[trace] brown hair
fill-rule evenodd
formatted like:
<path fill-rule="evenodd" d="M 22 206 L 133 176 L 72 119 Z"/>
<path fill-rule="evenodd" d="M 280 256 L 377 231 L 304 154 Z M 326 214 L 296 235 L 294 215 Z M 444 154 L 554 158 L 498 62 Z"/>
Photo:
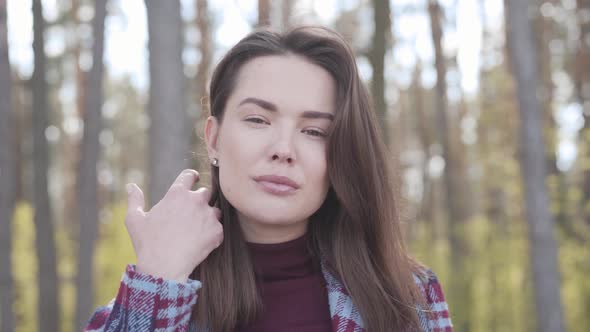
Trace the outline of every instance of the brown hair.
<path fill-rule="evenodd" d="M 210 114 L 222 122 L 226 103 L 235 86 L 240 68 L 251 59 L 262 56 L 296 54 L 321 67 L 331 74 L 337 84 L 335 117 L 328 139 L 327 157 L 330 188 L 324 203 L 310 219 L 308 230 L 312 252 L 342 283 L 359 311 L 367 331 L 387 331 L 419 328 L 416 305 L 422 302 L 412 274 L 418 270 L 418 266 L 407 254 L 403 239 L 386 157 L 386 151 L 366 88 L 360 80 L 353 53 L 340 35 L 326 28 L 312 27 L 300 27 L 283 34 L 262 30 L 251 33 L 229 50 L 214 71 L 210 87 Z M 193 317 L 200 326 L 206 326 L 213 331 L 231 331 L 237 326 L 252 321 L 260 311 L 261 303 L 250 258 L 234 209 L 226 199 L 220 189 L 218 168 L 212 167 L 212 203 L 221 209 L 225 238 L 222 245 L 217 249 L 193 272 L 193 276 L 203 282 Z"/>

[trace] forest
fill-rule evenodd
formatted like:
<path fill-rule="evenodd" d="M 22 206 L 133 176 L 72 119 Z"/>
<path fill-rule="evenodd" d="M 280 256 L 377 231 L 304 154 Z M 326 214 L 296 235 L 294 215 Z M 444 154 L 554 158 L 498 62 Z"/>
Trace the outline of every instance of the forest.
<path fill-rule="evenodd" d="M 211 72 L 225 51 L 248 33 L 263 26 L 279 31 L 303 24 L 324 25 L 337 31 L 352 45 L 362 77 L 369 88 L 395 175 L 395 187 L 401 206 L 406 243 L 415 258 L 434 270 L 442 283 L 455 331 L 590 331 L 590 79 L 590 0 L 93 0 L 0 0 L 0 332 L 24 331 L 81 331 L 97 306 L 106 304 L 115 296 L 126 265 L 135 263 L 135 254 L 124 223 L 127 208 L 125 183 L 135 182 L 145 189 L 149 207 L 159 201 L 181 169 L 193 168 L 201 172 L 203 185 L 208 183 L 209 165 L 203 139 L 203 124 L 208 115 L 207 92 Z"/>

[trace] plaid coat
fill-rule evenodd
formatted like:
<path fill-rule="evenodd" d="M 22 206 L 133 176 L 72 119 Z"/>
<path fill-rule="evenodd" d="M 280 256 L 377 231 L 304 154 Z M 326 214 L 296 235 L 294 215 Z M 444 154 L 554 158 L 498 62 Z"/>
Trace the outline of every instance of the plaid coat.
<path fill-rule="evenodd" d="M 191 311 L 197 300 L 197 292 L 201 287 L 201 282 L 194 280 L 189 280 L 186 284 L 154 277 L 136 272 L 134 265 L 128 265 L 122 279 L 117 296 L 106 306 L 98 308 L 91 318 L 84 331 L 88 332 L 141 331 L 152 331 L 156 332 L 173 331 L 181 331 L 194 332 L 201 331 L 190 321 Z M 448 310 L 441 287 L 434 273 L 430 270 L 426 270 L 422 276 L 413 276 L 422 291 L 428 306 L 425 310 L 418 308 L 418 314 L 423 331 L 430 332 L 452 332 L 452 326 Z M 365 332 L 363 322 L 351 299 L 340 282 L 327 270 L 323 269 L 324 276 L 329 298 L 330 312 L 332 321 L 332 332 Z"/>

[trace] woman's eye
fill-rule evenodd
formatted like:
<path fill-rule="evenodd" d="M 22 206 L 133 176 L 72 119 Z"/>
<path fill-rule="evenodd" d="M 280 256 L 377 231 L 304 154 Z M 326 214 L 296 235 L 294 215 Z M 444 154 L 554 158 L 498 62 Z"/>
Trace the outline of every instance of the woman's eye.
<path fill-rule="evenodd" d="M 323 132 L 318 130 L 312 129 L 306 129 L 302 131 L 302 132 L 307 134 L 311 136 L 320 137 L 326 137 L 326 134 Z"/>
<path fill-rule="evenodd" d="M 251 117 L 244 120 L 246 121 L 258 124 L 265 124 L 268 122 L 264 120 L 265 119 L 255 117 Z"/>

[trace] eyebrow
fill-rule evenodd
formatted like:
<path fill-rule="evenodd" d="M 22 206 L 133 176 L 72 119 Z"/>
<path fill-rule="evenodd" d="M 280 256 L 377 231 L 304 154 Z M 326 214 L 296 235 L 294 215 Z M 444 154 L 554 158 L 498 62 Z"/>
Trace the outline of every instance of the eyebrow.
<path fill-rule="evenodd" d="M 278 110 L 277 106 L 271 102 L 267 101 L 257 98 L 252 97 L 248 97 L 241 101 L 238 106 L 250 103 L 258 106 L 262 108 L 271 112 L 277 112 Z M 302 116 L 303 118 L 316 119 L 318 118 L 323 119 L 334 120 L 334 115 L 330 113 L 325 112 L 313 111 L 309 110 L 303 112 Z"/>

